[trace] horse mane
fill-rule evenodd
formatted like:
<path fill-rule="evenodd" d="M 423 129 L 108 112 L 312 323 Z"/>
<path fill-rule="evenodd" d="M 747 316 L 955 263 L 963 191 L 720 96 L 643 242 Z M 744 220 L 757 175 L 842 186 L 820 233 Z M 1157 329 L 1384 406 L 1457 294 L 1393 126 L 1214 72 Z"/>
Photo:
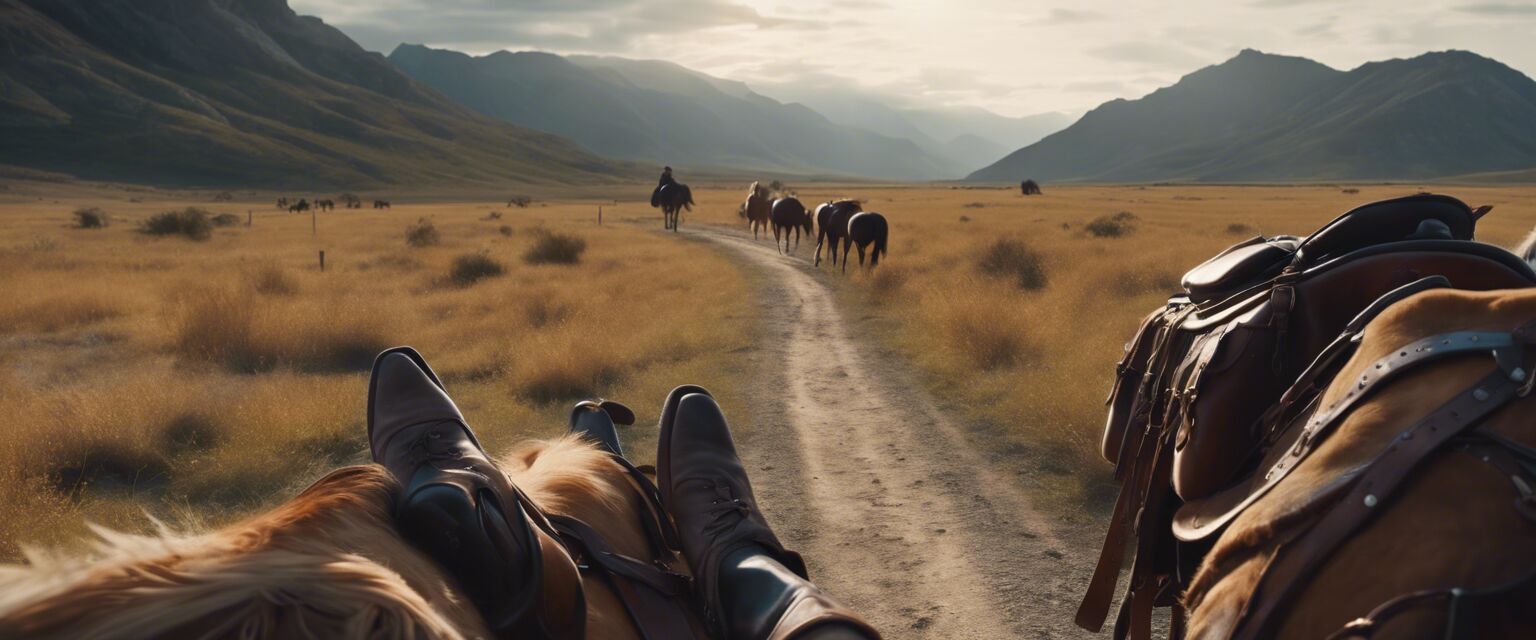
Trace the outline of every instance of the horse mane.
<path fill-rule="evenodd" d="M 1518 246 L 1515 251 L 1516 254 L 1534 267 L 1536 267 L 1536 228 L 1534 228 Z"/>
<path fill-rule="evenodd" d="M 400 488 L 391 475 L 377 464 L 338 468 L 277 508 L 211 532 L 178 532 L 156 520 L 154 533 L 141 536 L 92 525 L 94 540 L 85 554 L 27 549 L 25 565 L 0 565 L 0 637 L 239 637 L 243 638 L 354 637 L 443 640 L 490 636 L 477 612 L 463 597 L 453 592 L 438 566 L 403 540 L 393 528 L 393 506 Z M 623 469 L 587 441 L 571 437 L 525 443 L 499 459 L 510 477 L 545 511 L 575 516 L 612 535 L 610 541 L 620 553 L 644 555 L 647 542 L 635 516 L 638 506 Z M 622 616 L 609 620 L 598 611 L 589 620 L 589 629 L 628 624 Z"/>

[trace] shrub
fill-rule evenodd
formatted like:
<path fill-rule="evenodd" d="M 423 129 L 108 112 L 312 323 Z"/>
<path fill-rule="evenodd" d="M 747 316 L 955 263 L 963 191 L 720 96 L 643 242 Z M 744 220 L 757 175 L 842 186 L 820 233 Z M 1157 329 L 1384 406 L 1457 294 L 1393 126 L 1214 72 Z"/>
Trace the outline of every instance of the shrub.
<path fill-rule="evenodd" d="M 1037 290 L 1045 287 L 1047 280 L 1046 273 L 1041 256 L 1020 241 L 1011 239 L 998 239 L 987 251 L 979 262 L 979 266 L 983 272 L 993 276 L 1011 278 L 1019 288 L 1027 290 Z"/>
<path fill-rule="evenodd" d="M 1133 222 L 1139 218 L 1130 212 L 1123 211 L 1110 216 L 1102 216 L 1091 221 L 1085 225 L 1086 230 L 1095 237 L 1118 237 L 1129 234 L 1134 228 Z"/>
<path fill-rule="evenodd" d="M 426 218 L 422 218 L 406 229 L 406 241 L 409 246 L 418 248 L 436 245 L 440 243 L 440 235 L 433 222 Z"/>
<path fill-rule="evenodd" d="M 75 210 L 73 214 L 76 220 L 76 227 L 84 229 L 104 228 L 109 225 L 109 215 L 101 209 L 96 207 L 89 207 Z"/>
<path fill-rule="evenodd" d="M 508 199 L 508 207 L 526 208 L 533 201 L 531 197 L 526 195 L 515 195 Z"/>
<path fill-rule="evenodd" d="M 1243 223 L 1231 223 L 1225 228 L 1226 233 L 1234 235 L 1241 235 L 1251 233 L 1254 229 L 1250 226 Z"/>
<path fill-rule="evenodd" d="M 502 225 L 499 229 L 500 234 L 506 237 L 511 237 L 513 234 L 513 228 L 509 225 Z"/>
<path fill-rule="evenodd" d="M 209 221 L 215 227 L 228 227 L 240 224 L 240 219 L 237 215 L 229 213 L 221 213 L 211 217 Z"/>
<path fill-rule="evenodd" d="M 1342 193 L 1351 195 L 1358 194 L 1360 190 L 1357 188 L 1346 188 L 1342 189 Z"/>
<path fill-rule="evenodd" d="M 489 221 L 502 220 L 503 214 L 499 211 L 490 211 L 484 219 L 484 220 Z"/>
<path fill-rule="evenodd" d="M 472 253 L 459 256 L 454 260 L 449 277 L 451 282 L 460 287 L 466 287 L 487 278 L 501 276 L 505 271 L 504 266 L 484 253 Z"/>
<path fill-rule="evenodd" d="M 965 215 L 961 215 L 958 219 L 961 223 L 971 222 L 971 217 Z"/>
<path fill-rule="evenodd" d="M 523 256 L 526 263 L 533 264 L 575 264 L 579 262 L 580 258 L 586 247 L 586 240 L 577 236 L 542 230 L 536 232 L 537 237 L 534 243 Z"/>
<path fill-rule="evenodd" d="M 986 205 L 982 202 L 971 202 L 963 205 L 962 204 L 962 208 L 984 208 Z"/>
<path fill-rule="evenodd" d="M 169 211 L 154 215 L 143 222 L 140 230 L 147 234 L 156 236 L 181 235 L 193 240 L 200 241 L 206 240 L 210 237 L 213 226 L 207 211 L 199 208 L 191 207 L 178 211 Z"/>

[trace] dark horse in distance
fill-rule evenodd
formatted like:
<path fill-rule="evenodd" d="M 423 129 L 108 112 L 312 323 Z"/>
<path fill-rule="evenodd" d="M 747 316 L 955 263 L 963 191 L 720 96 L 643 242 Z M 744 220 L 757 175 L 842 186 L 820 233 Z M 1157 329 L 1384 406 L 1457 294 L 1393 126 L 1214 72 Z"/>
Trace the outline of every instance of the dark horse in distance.
<path fill-rule="evenodd" d="M 842 200 L 821 204 L 816 210 L 816 222 L 818 226 L 816 253 L 814 264 L 819 266 L 823 246 L 827 247 L 828 257 L 835 266 L 837 262 L 837 249 L 839 241 L 846 235 L 849 218 L 863 210 L 858 200 Z"/>
<path fill-rule="evenodd" d="M 870 267 L 877 266 L 881 256 L 887 253 L 888 223 L 882 214 L 873 212 L 861 212 L 849 218 L 847 231 L 843 241 L 842 271 L 846 272 L 849 251 L 852 246 L 857 246 L 860 265 L 865 263 L 866 249 L 870 244 L 874 245 L 870 257 Z"/>
<path fill-rule="evenodd" d="M 795 246 L 797 247 L 802 227 L 806 236 L 810 236 L 813 227 L 811 217 L 801 202 L 793 196 L 788 196 L 774 201 L 770 215 L 777 247 L 784 253 L 790 253 L 790 234 L 793 230 Z M 778 247 L 781 229 L 783 233 L 783 247 Z"/>
<path fill-rule="evenodd" d="M 686 184 L 678 183 L 673 183 L 658 188 L 652 196 L 652 206 L 661 208 L 664 214 L 664 228 L 676 231 L 678 227 L 680 212 L 686 209 L 690 211 L 694 202 L 689 188 Z"/>

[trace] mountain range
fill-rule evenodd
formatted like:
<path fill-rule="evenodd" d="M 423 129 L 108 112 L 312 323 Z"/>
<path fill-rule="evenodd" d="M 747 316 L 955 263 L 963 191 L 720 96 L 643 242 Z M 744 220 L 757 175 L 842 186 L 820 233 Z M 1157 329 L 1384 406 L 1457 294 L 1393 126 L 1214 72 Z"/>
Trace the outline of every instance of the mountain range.
<path fill-rule="evenodd" d="M 601 158 L 563 139 L 482 116 L 400 73 L 380 55 L 368 52 L 317 18 L 297 16 L 283 0 L 0 0 L 0 162 L 89 178 L 177 185 L 371 185 L 393 183 L 586 182 L 639 173 L 635 167 Z"/>
<path fill-rule="evenodd" d="M 1309 60 L 1246 50 L 1226 62 L 1199 70 L 1138 100 L 1114 100 L 1093 109 L 1071 126 L 968 176 L 971 181 L 1014 181 L 1022 180 L 1114 182 L 1193 181 L 1215 182 L 1428 179 L 1476 174 L 1517 175 L 1536 166 L 1536 81 L 1494 60 L 1463 51 L 1434 52 L 1411 58 L 1368 63 L 1346 73 Z"/>
<path fill-rule="evenodd" d="M 780 103 L 755 92 L 745 84 L 715 78 L 666 62 L 587 56 L 564 57 L 542 52 L 499 52 L 479 57 L 416 45 L 400 45 L 388 59 L 407 74 L 482 114 L 565 137 L 599 154 L 619 158 L 697 167 L 712 166 L 785 173 L 805 173 L 915 180 L 961 176 L 983 162 L 967 166 L 923 149 L 909 139 L 836 124 L 804 105 Z"/>

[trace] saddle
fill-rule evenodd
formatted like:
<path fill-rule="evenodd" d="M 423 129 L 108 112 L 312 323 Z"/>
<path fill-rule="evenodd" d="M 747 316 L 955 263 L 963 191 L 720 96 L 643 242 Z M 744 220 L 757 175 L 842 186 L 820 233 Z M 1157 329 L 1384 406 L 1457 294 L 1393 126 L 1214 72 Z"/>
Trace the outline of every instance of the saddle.
<path fill-rule="evenodd" d="M 1215 534 L 1285 475 L 1279 454 L 1291 450 L 1300 438 L 1326 437 L 1326 432 L 1309 433 L 1300 417 L 1316 409 L 1311 404 L 1351 353 L 1365 324 L 1393 302 L 1430 288 L 1447 286 L 1475 291 L 1536 286 L 1531 266 L 1501 248 L 1473 241 L 1476 223 L 1490 208 L 1473 209 L 1449 196 L 1422 194 L 1363 205 L 1348 211 L 1309 236 L 1256 237 L 1232 246 L 1184 275 L 1183 291 L 1144 318 L 1117 367 L 1101 449 L 1121 487 L 1099 562 L 1075 621 L 1092 632 L 1102 629 L 1128 546 L 1134 554 L 1128 589 L 1115 625 L 1114 638 L 1148 638 L 1153 608 L 1174 607 L 1172 638 L 1183 633 L 1179 597 Z"/>

